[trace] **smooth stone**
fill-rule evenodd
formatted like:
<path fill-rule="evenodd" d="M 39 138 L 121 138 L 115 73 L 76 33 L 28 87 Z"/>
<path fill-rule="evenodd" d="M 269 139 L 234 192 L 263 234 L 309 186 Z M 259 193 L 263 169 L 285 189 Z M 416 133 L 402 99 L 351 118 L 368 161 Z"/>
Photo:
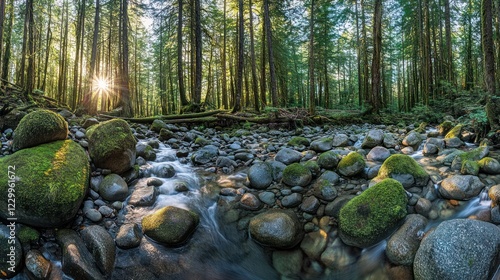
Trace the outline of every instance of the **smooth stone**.
<path fill-rule="evenodd" d="M 315 197 L 314 196 L 310 196 L 310 197 L 305 198 L 300 206 L 300 209 L 306 213 L 315 214 L 318 209 L 320 205 L 320 204 L 319 200 Z"/>
<path fill-rule="evenodd" d="M 477 196 L 484 187 L 484 185 L 477 176 L 467 175 L 454 175 L 443 180 L 439 188 L 439 193 L 445 198 L 450 199 L 463 200 L 467 200 Z"/>
<path fill-rule="evenodd" d="M 271 206 L 275 204 L 276 200 L 275 198 L 275 194 L 272 192 L 263 192 L 258 194 L 259 199 L 266 204 Z"/>
<path fill-rule="evenodd" d="M 115 253 L 116 249 L 114 240 L 113 239 L 108 231 L 102 227 L 97 225 L 93 225 L 83 229 L 80 233 L 82 239 L 87 248 L 90 252 L 94 258 L 98 267 L 102 273 L 106 276 L 111 274 L 113 270 L 115 261 Z"/>
<path fill-rule="evenodd" d="M 40 251 L 32 249 L 27 252 L 25 259 L 25 264 L 26 268 L 33 277 L 35 279 L 49 279 L 50 273 L 51 275 L 52 267 L 51 262 L 46 259 L 40 252 Z"/>
<path fill-rule="evenodd" d="M 328 236 L 326 232 L 322 230 L 317 231 L 309 233 L 305 235 L 300 245 L 300 247 L 303 251 L 309 258 L 319 260 L 321 255 L 327 246 Z"/>
<path fill-rule="evenodd" d="M 272 209 L 251 218 L 249 225 L 249 232 L 252 239 L 265 246 L 268 246 L 280 249 L 287 249 L 295 246 L 302 240 L 303 234 L 302 225 L 299 221 L 295 213 L 288 210 Z"/>
<path fill-rule="evenodd" d="M 427 224 L 427 219 L 423 216 L 416 214 L 411 214 L 406 217 L 406 219 L 404 223 L 390 238 L 387 243 L 386 250 L 386 255 L 393 264 L 409 266 L 413 264 L 413 261 L 420 244 L 420 232 L 423 232 Z"/>
<path fill-rule="evenodd" d="M 242 197 L 240 201 L 240 205 L 245 209 L 254 211 L 259 209 L 261 207 L 261 203 L 260 201 L 254 194 L 250 193 L 245 193 Z"/>
<path fill-rule="evenodd" d="M 135 224 L 125 224 L 121 226 L 119 230 L 115 240 L 116 244 L 119 248 L 126 249 L 134 248 L 139 246 L 142 238 L 142 233 L 138 225 L 134 223 Z"/>
<path fill-rule="evenodd" d="M 295 207 L 301 204 L 302 200 L 302 195 L 299 193 L 292 193 L 292 194 L 285 196 L 281 201 L 281 205 L 284 207 L 290 208 Z"/>

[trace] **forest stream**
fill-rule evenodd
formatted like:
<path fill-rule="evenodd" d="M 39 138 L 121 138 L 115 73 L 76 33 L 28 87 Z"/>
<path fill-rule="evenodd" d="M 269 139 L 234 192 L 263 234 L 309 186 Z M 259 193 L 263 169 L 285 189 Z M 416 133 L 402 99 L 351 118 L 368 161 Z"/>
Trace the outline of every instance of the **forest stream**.
<path fill-rule="evenodd" d="M 492 148 L 472 143 L 474 135 L 452 119 L 438 126 L 412 125 L 404 127 L 379 125 L 307 126 L 289 130 L 258 125 L 230 129 L 218 127 L 187 127 L 155 121 L 152 126 L 125 122 L 121 120 L 99 121 L 93 118 L 77 124 L 50 111 L 38 110 L 36 118 L 25 117 L 16 130 L 8 129 L 2 132 L 1 168 L 13 165 L 16 199 L 16 229 L 11 234 L 5 202 L 0 203 L 2 218 L 0 249 L 7 254 L 10 248 L 5 246 L 10 235 L 15 235 L 15 273 L 10 273 L 8 260 L 1 264 L 2 278 L 25 279 L 331 279 L 498 279 L 500 243 L 500 168 L 498 152 Z M 42 119 L 55 126 L 36 130 Z M 1 181 L 3 195 L 11 185 Z M 24 190 L 38 187 L 36 193 Z"/>

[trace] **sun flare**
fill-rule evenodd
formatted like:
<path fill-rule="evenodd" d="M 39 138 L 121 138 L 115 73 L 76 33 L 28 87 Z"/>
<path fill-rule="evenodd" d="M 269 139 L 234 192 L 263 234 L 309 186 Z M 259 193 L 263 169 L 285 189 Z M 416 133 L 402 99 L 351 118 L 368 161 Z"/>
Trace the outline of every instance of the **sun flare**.
<path fill-rule="evenodd" d="M 94 83 L 96 91 L 108 91 L 109 89 L 109 84 L 107 80 L 102 78 L 96 78 Z"/>

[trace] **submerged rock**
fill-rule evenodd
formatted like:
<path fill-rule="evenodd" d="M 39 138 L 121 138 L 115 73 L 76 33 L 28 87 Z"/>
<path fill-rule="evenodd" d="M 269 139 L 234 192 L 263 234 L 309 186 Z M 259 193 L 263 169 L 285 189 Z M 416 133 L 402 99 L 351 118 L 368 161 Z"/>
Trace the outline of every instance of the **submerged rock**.
<path fill-rule="evenodd" d="M 500 228 L 492 224 L 477 220 L 456 219 L 442 222 L 437 228 L 426 235 L 421 244 L 416 254 L 413 267 L 414 271 L 415 280 L 426 279 L 491 279 L 499 264 L 500 258 Z"/>
<path fill-rule="evenodd" d="M 168 206 L 158 210 L 152 214 L 145 216 L 142 220 L 142 229 L 145 235 L 158 242 L 166 245 L 175 246 L 185 243 L 195 230 L 199 222 L 199 218 L 197 214 L 191 211 L 172 206 Z"/>
<path fill-rule="evenodd" d="M 369 188 L 360 195 L 354 198 L 345 204 L 340 211 L 339 218 L 339 235 L 344 243 L 356 247 L 365 248 L 373 245 L 385 238 L 398 226 L 407 213 L 406 209 L 407 199 L 406 193 L 402 185 L 397 181 L 393 179 L 386 179 Z"/>
<path fill-rule="evenodd" d="M 265 246 L 268 246 L 276 248 L 284 249 L 293 247 L 301 241 L 303 234 L 302 225 L 299 221 L 295 213 L 286 210 L 272 209 L 253 217 L 250 221 L 249 226 L 249 231 L 252 238 L 259 243 Z"/>

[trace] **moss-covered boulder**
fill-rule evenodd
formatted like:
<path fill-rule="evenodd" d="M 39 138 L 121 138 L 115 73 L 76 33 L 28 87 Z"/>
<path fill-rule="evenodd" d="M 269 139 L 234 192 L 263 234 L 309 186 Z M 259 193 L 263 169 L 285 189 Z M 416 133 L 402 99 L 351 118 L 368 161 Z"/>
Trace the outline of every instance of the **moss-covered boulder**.
<path fill-rule="evenodd" d="M 323 153 L 318 157 L 318 158 L 317 162 L 320 167 L 325 169 L 332 170 L 336 168 L 341 158 L 338 154 L 333 151 L 328 151 Z"/>
<path fill-rule="evenodd" d="M 250 236 L 256 241 L 262 245 L 276 248 L 285 249 L 293 247 L 301 241 L 303 236 L 303 232 L 302 225 L 299 221 L 295 213 L 289 210 L 271 209 L 254 217 L 250 220 L 249 227 Z"/>
<path fill-rule="evenodd" d="M 382 143 L 384 139 L 384 133 L 382 130 L 378 129 L 373 129 L 369 131 L 364 139 L 362 144 L 362 148 L 372 148 L 382 144 Z"/>
<path fill-rule="evenodd" d="M 475 161 L 474 161 L 467 160 L 462 163 L 462 166 L 460 170 L 460 173 L 464 175 L 473 175 L 477 176 L 479 173 L 479 168 L 480 170 L 479 164 Z"/>
<path fill-rule="evenodd" d="M 490 157 L 486 157 L 477 162 L 479 166 L 481 172 L 488 174 L 494 174 L 492 175 L 500 174 L 500 164 L 497 160 Z"/>
<path fill-rule="evenodd" d="M 168 206 L 158 210 L 152 214 L 145 216 L 142 220 L 142 228 L 145 235 L 157 242 L 170 246 L 176 246 L 185 243 L 195 230 L 199 222 L 199 216 L 195 213 L 191 211 L 172 206 Z"/>
<path fill-rule="evenodd" d="M 365 161 L 362 155 L 356 152 L 350 152 L 349 154 L 341 159 L 338 165 L 338 171 L 341 175 L 348 176 L 353 176 L 361 173 L 364 169 L 365 165 Z"/>
<path fill-rule="evenodd" d="M 459 124 L 454 127 L 445 135 L 445 139 L 454 138 L 454 137 L 461 138 L 461 134 L 463 127 L 463 125 L 461 124 Z"/>
<path fill-rule="evenodd" d="M 482 147 L 479 147 L 467 152 L 462 153 L 458 155 L 454 158 L 450 167 L 454 170 L 460 170 L 465 162 L 468 161 L 478 161 L 482 159 L 487 156 L 489 152 L 489 148 L 486 146 Z"/>
<path fill-rule="evenodd" d="M 287 144 L 290 146 L 296 147 L 299 146 L 303 146 L 307 147 L 311 144 L 310 143 L 309 139 L 308 139 L 304 137 L 296 136 L 297 137 L 293 137 Z"/>
<path fill-rule="evenodd" d="M 306 186 L 310 183 L 312 179 L 312 175 L 310 170 L 306 167 L 298 163 L 294 163 L 290 165 L 289 165 L 284 169 L 283 174 L 282 180 L 286 185 L 293 186 L 302 186 L 302 187 Z"/>
<path fill-rule="evenodd" d="M 168 129 L 168 127 L 166 123 L 161 120 L 155 119 L 150 127 L 150 130 L 154 131 L 158 133 L 160 133 L 162 129 Z"/>
<path fill-rule="evenodd" d="M 329 137 L 326 137 L 322 138 L 312 141 L 309 148 L 317 152 L 323 152 L 327 151 L 331 149 L 333 144 L 333 138 Z"/>
<path fill-rule="evenodd" d="M 136 156 L 136 141 L 132 133 L 128 124 L 123 120 L 115 119 L 92 126 L 88 129 L 86 134 L 89 141 L 89 153 L 95 165 L 100 168 L 109 169 L 114 173 L 120 174 L 128 170 L 134 165 Z"/>
<path fill-rule="evenodd" d="M 90 168 L 87 155 L 80 145 L 70 140 L 58 141 L 21 150 L 12 155 L 0 158 L 0 168 L 5 171 L 6 176 L 0 176 L 0 193 L 2 197 L 8 197 L 9 175 L 14 179 L 16 204 L 15 215 L 20 223 L 40 227 L 51 227 L 60 226 L 70 221 L 76 214 L 87 192 Z M 0 218 L 9 218 L 8 199 L 0 200 Z M 7 170 L 14 172 L 8 175 Z"/>
<path fill-rule="evenodd" d="M 407 214 L 406 208 L 407 200 L 407 196 L 402 184 L 393 179 L 386 179 L 369 188 L 360 195 L 352 199 L 341 208 L 339 216 L 339 234 L 342 241 L 348 245 L 365 248 L 373 245 L 387 237 L 400 224 Z"/>
<path fill-rule="evenodd" d="M 382 165 L 375 180 L 378 181 L 382 180 L 386 178 L 392 178 L 398 181 L 406 188 L 410 188 L 414 186 L 418 187 L 422 187 L 426 186 L 429 179 L 429 175 L 426 172 L 414 159 L 409 156 L 401 154 L 396 154 L 390 156 Z"/>
<path fill-rule="evenodd" d="M 439 135 L 444 136 L 453 128 L 453 123 L 450 121 L 445 121 L 441 123 L 438 128 L 439 132 Z"/>
<path fill-rule="evenodd" d="M 62 116 L 51 111 L 45 110 L 38 110 L 26 115 L 20 122 L 14 133 L 13 147 L 16 149 L 20 149 L 37 146 L 38 145 L 59 140 L 66 140 L 68 133 L 68 125 Z"/>

